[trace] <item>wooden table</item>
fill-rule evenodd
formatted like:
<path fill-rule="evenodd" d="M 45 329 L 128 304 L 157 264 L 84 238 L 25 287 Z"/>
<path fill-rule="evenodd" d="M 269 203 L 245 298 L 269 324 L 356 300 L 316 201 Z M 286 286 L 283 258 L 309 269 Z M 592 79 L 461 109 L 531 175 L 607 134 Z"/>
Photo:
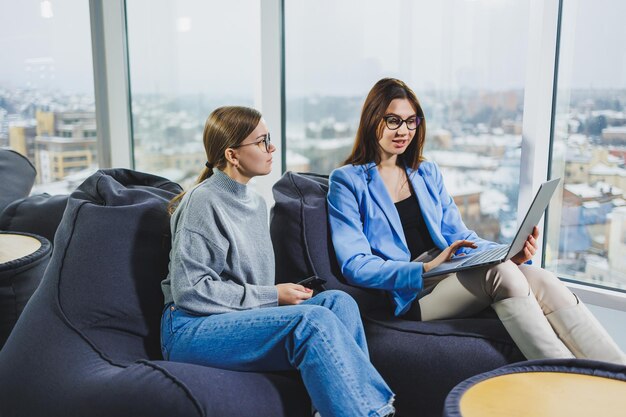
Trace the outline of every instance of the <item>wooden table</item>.
<path fill-rule="evenodd" d="M 626 417 L 626 381 L 590 375 L 565 372 L 521 372 L 495 376 L 476 383 L 464 392 L 460 399 L 460 412 L 463 417 L 579 417 Z"/>
<path fill-rule="evenodd" d="M 34 253 L 41 247 L 41 242 L 37 239 L 33 237 L 24 235 L 6 233 L 2 233 L 0 236 L 0 265 L 16 260 Z"/>
<path fill-rule="evenodd" d="M 50 243 L 47 239 L 33 234 L 13 232 L 0 232 L 0 349 L 2 348 L 19 318 L 27 303 L 40 283 L 51 256 L 52 248 Z"/>

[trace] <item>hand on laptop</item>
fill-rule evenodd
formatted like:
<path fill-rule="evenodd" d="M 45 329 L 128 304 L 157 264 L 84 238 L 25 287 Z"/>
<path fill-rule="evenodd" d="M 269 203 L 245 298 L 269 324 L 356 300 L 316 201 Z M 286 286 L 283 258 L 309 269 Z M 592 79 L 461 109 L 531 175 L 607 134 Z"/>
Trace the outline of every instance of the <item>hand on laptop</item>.
<path fill-rule="evenodd" d="M 477 248 L 477 245 L 473 242 L 465 240 L 457 240 L 445 249 L 435 258 L 429 262 L 425 262 L 423 265 L 423 271 L 427 272 L 452 258 L 457 250 L 463 247 Z"/>
<path fill-rule="evenodd" d="M 519 266 L 532 258 L 536 252 L 537 248 L 537 240 L 539 236 L 539 230 L 536 225 L 533 229 L 532 235 L 529 235 L 526 241 L 523 249 L 517 254 L 510 259 Z"/>

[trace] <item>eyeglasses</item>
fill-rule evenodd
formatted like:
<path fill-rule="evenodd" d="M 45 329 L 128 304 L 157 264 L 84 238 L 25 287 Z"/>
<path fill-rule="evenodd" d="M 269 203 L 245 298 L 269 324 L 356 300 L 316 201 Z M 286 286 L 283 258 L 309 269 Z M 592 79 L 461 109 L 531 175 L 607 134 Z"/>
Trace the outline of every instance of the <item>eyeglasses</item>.
<path fill-rule="evenodd" d="M 396 130 L 400 128 L 404 122 L 406 123 L 407 129 L 412 131 L 416 129 L 420 124 L 423 117 L 416 116 L 412 116 L 404 120 L 399 117 L 395 115 L 389 115 L 382 117 L 385 121 L 387 127 L 391 130 Z"/>
<path fill-rule="evenodd" d="M 245 144 L 241 144 L 233 146 L 230 147 L 234 149 L 245 146 L 252 145 L 257 145 L 264 152 L 269 153 L 272 144 L 271 143 L 270 133 L 269 132 L 265 135 L 263 135 L 263 139 L 262 139 L 258 141 Z M 262 147 L 259 145 L 263 144 L 263 146 Z"/>

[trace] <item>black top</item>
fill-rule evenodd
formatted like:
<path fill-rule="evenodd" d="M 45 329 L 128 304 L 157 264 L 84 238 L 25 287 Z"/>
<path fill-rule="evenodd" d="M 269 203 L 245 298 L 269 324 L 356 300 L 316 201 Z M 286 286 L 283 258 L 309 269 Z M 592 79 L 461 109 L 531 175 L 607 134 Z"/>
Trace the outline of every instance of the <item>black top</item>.
<path fill-rule="evenodd" d="M 395 203 L 402 225 L 408 247 L 411 254 L 411 261 L 421 254 L 435 247 L 435 245 L 428 230 L 416 197 L 412 189 L 411 196 L 401 201 Z"/>

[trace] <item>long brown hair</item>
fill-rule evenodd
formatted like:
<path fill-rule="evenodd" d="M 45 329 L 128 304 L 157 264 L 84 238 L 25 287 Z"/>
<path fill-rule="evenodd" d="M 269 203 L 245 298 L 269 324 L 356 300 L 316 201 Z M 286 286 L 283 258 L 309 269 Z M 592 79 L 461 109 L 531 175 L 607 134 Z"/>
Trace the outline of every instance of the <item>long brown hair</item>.
<path fill-rule="evenodd" d="M 207 161 L 205 166 L 197 179 L 196 184 L 202 182 L 213 174 L 213 167 L 223 170 L 226 166 L 225 152 L 227 148 L 238 145 L 250 135 L 258 125 L 261 119 L 261 113 L 254 109 L 246 107 L 234 106 L 225 106 L 216 109 L 210 114 L 206 121 L 203 134 L 203 140 Z M 168 212 L 172 214 L 183 197 L 186 192 L 182 192 L 170 201 L 168 208 Z"/>
<path fill-rule="evenodd" d="M 360 121 L 352 151 L 349 157 L 344 161 L 344 165 L 350 164 L 361 165 L 373 162 L 377 165 L 381 162 L 380 149 L 378 141 L 384 129 L 383 117 L 386 115 L 386 111 L 392 100 L 397 99 L 408 99 L 417 114 L 422 119 L 417 129 L 414 139 L 403 154 L 398 157 L 398 164 L 403 163 L 415 170 L 424 159 L 422 154 L 423 150 L 426 128 L 423 111 L 415 94 L 403 81 L 392 78 L 385 78 L 378 81 L 369 92 L 362 109 Z"/>

